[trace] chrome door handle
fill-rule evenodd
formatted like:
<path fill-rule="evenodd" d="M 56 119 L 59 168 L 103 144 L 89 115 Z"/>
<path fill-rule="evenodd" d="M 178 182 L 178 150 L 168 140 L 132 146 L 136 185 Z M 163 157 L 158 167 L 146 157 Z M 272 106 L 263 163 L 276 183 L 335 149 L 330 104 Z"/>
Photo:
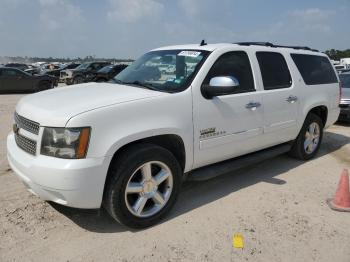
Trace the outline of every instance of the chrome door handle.
<path fill-rule="evenodd" d="M 291 95 L 285 100 L 290 103 L 294 103 L 298 100 L 297 96 L 293 96 Z"/>
<path fill-rule="evenodd" d="M 258 102 L 250 102 L 244 106 L 248 109 L 252 110 L 253 111 L 257 109 L 257 108 L 261 106 L 262 105 Z"/>

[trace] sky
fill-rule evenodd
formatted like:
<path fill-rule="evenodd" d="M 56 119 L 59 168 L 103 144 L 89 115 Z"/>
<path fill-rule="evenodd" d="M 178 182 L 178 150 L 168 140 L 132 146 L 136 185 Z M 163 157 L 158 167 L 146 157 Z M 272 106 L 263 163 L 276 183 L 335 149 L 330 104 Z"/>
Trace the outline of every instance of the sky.
<path fill-rule="evenodd" d="M 84 57 L 89 55 L 108 58 L 136 58 L 149 50 L 162 46 L 178 44 L 199 43 L 203 38 L 209 43 L 227 42 L 231 43 L 241 41 L 268 41 L 276 44 L 309 46 L 323 51 L 327 49 L 350 49 L 350 0 L 293 0 L 139 0 L 0 0 L 0 56 L 28 56 L 51 57 Z"/>

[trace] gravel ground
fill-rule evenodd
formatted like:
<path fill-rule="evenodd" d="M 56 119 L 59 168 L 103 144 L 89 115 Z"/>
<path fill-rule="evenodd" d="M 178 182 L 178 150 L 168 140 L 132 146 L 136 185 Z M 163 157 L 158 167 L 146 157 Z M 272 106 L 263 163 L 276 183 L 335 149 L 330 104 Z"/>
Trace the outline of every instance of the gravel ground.
<path fill-rule="evenodd" d="M 0 261 L 242 261 L 323 261 L 350 262 L 350 213 L 343 213 L 330 210 L 324 201 L 334 194 L 340 173 L 344 167 L 350 168 L 350 126 L 345 124 L 337 124 L 326 131 L 322 147 L 317 158 L 306 163 L 295 160 L 283 155 L 237 172 L 204 182 L 193 182 L 184 184 L 180 197 L 172 212 L 161 224 L 145 230 L 138 231 L 130 230 L 116 223 L 102 210 L 78 210 L 47 203 L 30 194 L 9 169 L 6 158 L 6 135 L 10 131 L 14 107 L 21 95 L 0 95 Z M 243 234 L 245 245 L 244 249 L 233 249 L 232 244 L 232 236 L 237 233 Z"/>

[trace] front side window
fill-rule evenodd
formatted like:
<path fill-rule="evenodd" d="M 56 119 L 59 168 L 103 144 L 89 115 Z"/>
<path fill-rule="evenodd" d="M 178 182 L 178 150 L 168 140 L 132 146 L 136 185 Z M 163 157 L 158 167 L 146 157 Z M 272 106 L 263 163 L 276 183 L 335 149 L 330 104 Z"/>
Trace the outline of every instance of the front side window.
<path fill-rule="evenodd" d="M 11 69 L 6 69 L 2 70 L 2 76 L 9 76 L 11 77 L 16 76 L 20 76 L 22 75 L 19 71 Z"/>
<path fill-rule="evenodd" d="M 114 79 L 118 83 L 129 84 L 148 88 L 161 91 L 172 92 L 179 92 L 185 90 L 189 85 L 192 80 L 205 60 L 209 53 L 208 51 L 198 50 L 162 50 L 158 51 L 153 51 L 144 55 L 118 74 Z"/>
<path fill-rule="evenodd" d="M 292 79 L 286 62 L 282 54 L 274 52 L 257 52 L 256 54 L 258 61 L 262 77 L 264 88 L 265 90 L 269 90 L 286 88 L 290 87 L 292 83 Z"/>
<path fill-rule="evenodd" d="M 336 75 L 330 62 L 326 57 L 322 56 L 313 55 L 297 54 L 290 54 L 304 80 L 305 84 L 310 85 L 337 83 L 338 81 Z"/>
<path fill-rule="evenodd" d="M 220 57 L 218 59 L 213 65 L 205 79 L 203 84 L 209 84 L 210 80 L 215 77 L 225 76 L 229 76 L 234 77 L 239 81 L 239 87 L 237 87 L 236 93 L 250 92 L 255 91 L 255 89 L 252 71 L 249 59 L 247 54 L 243 51 L 233 51 L 224 54 Z"/>

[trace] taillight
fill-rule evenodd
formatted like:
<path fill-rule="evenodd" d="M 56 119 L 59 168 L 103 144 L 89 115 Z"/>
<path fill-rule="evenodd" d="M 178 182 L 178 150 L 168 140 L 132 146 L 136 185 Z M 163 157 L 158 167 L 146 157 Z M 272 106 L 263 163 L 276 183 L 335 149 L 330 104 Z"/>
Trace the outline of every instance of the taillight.
<path fill-rule="evenodd" d="M 339 82 L 339 98 L 338 103 L 340 106 L 342 95 L 342 84 L 343 83 Z"/>

